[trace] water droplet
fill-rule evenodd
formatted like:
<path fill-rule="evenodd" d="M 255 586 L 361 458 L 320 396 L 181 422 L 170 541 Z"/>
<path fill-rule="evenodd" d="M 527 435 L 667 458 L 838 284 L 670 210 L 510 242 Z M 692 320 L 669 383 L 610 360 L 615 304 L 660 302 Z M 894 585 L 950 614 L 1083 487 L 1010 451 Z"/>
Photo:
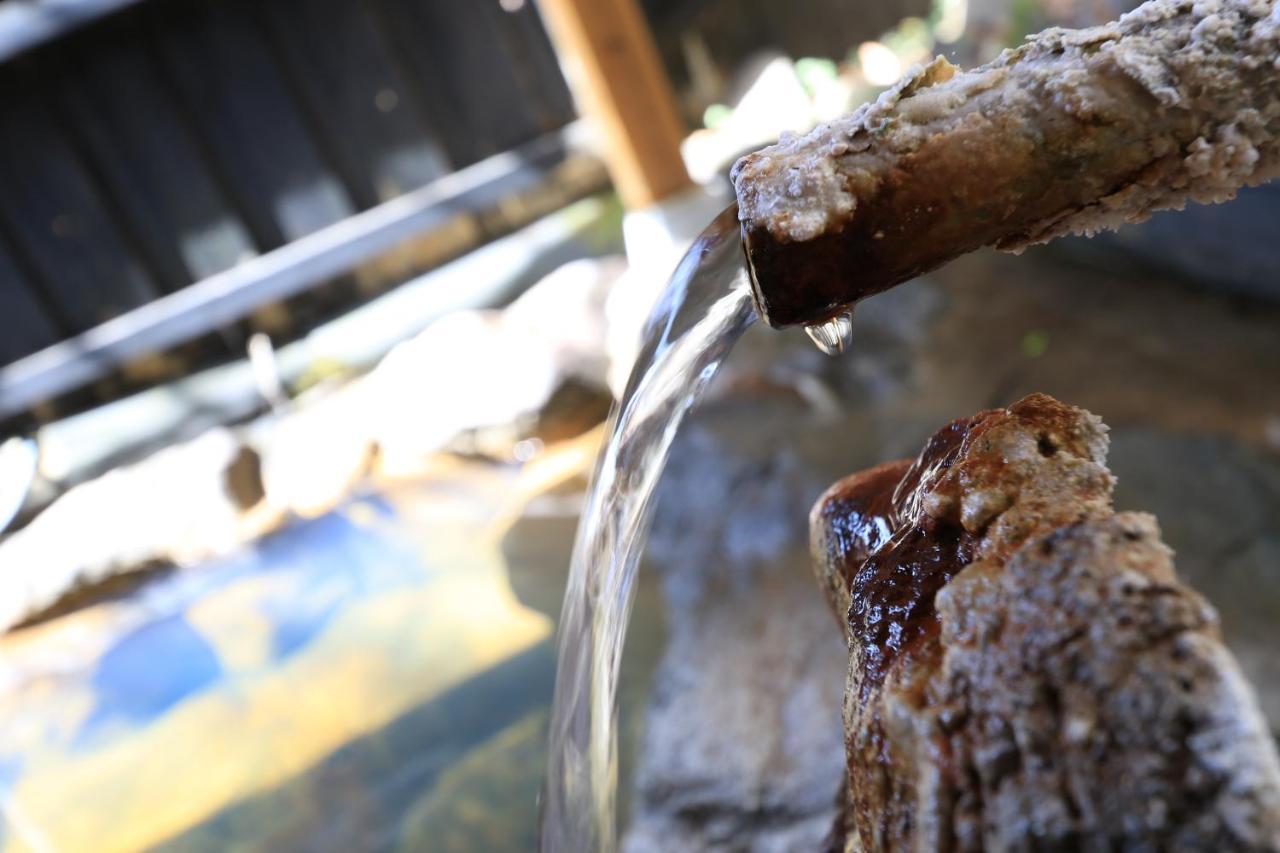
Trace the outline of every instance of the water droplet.
<path fill-rule="evenodd" d="M 826 354 L 834 356 L 846 351 L 852 340 L 852 327 L 853 309 L 848 309 L 824 322 L 806 326 L 805 331 L 817 347 Z"/>

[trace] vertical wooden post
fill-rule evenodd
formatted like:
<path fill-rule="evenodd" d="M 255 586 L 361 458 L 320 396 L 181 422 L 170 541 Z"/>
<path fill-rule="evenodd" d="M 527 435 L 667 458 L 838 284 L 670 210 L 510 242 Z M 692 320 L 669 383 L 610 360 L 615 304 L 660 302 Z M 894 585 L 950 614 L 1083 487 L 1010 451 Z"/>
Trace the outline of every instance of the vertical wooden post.
<path fill-rule="evenodd" d="M 542 13 L 580 104 L 598 125 L 604 137 L 606 161 L 617 189 L 627 209 L 646 207 L 692 185 L 678 148 L 685 132 L 676 107 L 674 93 L 637 0 L 539 0 Z"/>

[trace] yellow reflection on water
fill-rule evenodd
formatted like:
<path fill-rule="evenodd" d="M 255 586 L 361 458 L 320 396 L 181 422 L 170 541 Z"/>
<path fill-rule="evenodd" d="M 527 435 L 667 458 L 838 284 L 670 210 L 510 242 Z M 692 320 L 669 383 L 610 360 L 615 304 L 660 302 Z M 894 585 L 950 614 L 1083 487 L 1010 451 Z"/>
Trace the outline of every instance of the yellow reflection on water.
<path fill-rule="evenodd" d="M 312 640 L 283 662 L 271 660 L 270 624 L 259 605 L 277 580 L 270 576 L 249 576 L 209 592 L 185 611 L 184 617 L 213 650 L 222 668 L 219 680 L 139 728 L 123 724 L 89 748 L 67 735 L 86 719 L 94 698 L 85 678 L 34 677 L 0 697 L 0 723 L 10 710 L 14 719 L 36 719 L 35 709 L 43 711 L 28 738 L 10 730 L 4 737 L 9 749 L 18 746 L 24 764 L 5 807 L 14 814 L 7 820 L 6 851 L 50 845 L 55 850 L 126 851 L 148 847 L 187 830 L 235 802 L 276 787 L 312 767 L 348 741 L 375 732 L 400 715 L 548 638 L 553 627 L 546 617 L 522 606 L 512 594 L 500 553 L 481 533 L 486 513 L 445 513 L 447 523 L 422 522 L 431 512 L 410 512 L 416 549 L 431 549 L 421 583 L 395 586 L 346 603 Z M 102 605 L 72 615 L 101 631 L 126 625 L 129 601 Z M 50 647 L 20 636 L 0 651 L 20 654 L 7 662 L 21 670 L 23 654 L 38 662 Z M 52 731 L 47 725 L 59 705 L 67 719 Z M 359 510 L 359 527 L 377 526 L 366 511 Z"/>

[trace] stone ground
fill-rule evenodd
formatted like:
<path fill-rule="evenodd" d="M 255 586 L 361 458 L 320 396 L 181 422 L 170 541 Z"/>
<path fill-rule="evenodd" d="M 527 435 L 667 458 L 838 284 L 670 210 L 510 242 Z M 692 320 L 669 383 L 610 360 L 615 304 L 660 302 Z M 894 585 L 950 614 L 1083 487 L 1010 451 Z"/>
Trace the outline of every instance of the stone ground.
<path fill-rule="evenodd" d="M 839 700 L 844 674 L 840 635 L 813 580 L 805 548 L 807 511 L 825 485 L 854 469 L 909 454 L 942 422 L 1039 390 L 1090 409 L 1111 424 L 1119 506 L 1156 512 L 1184 576 L 1211 598 L 1274 726 L 1280 717 L 1280 494 L 1280 309 L 1228 299 L 1148 275 L 1108 274 L 1037 250 L 1018 258 L 983 252 L 860 308 L 854 350 L 838 360 L 821 357 L 800 333 L 753 329 L 736 350 L 678 441 L 663 483 L 625 662 L 622 808 L 627 850 L 806 850 L 826 832 L 841 762 Z M 533 844 L 552 665 L 550 641 L 583 484 L 579 475 L 532 502 L 505 535 L 493 526 L 523 487 L 518 466 L 453 459 L 408 481 L 373 482 L 371 491 L 309 521 L 295 522 L 234 558 L 162 576 L 140 589 L 11 635 L 3 641 L 0 758 L 1 847 L 20 848 L 44 836 L 62 850 L 91 838 L 98 849 L 128 849 L 162 841 L 173 850 L 394 849 L 454 851 L 528 849 Z"/>

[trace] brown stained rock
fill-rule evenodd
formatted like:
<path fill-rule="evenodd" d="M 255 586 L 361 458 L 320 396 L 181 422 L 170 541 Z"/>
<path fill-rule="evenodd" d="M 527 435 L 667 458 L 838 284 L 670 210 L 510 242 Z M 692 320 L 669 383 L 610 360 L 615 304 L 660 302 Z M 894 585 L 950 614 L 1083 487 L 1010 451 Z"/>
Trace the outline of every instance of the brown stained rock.
<path fill-rule="evenodd" d="M 956 422 L 938 432 L 886 501 L 886 466 L 840 482 L 820 500 L 813 513 L 814 556 L 835 605 L 848 598 L 849 671 L 845 699 L 849 850 L 1140 849 L 1280 850 L 1280 762 L 1251 689 L 1219 637 L 1216 613 L 1198 594 L 1179 583 L 1152 516 L 1112 512 L 1105 429 L 1095 416 L 1034 394 L 1010 407 Z"/>
<path fill-rule="evenodd" d="M 893 491 L 912 465 L 911 460 L 896 460 L 846 477 L 831 487 L 815 505 L 811 523 L 811 546 L 816 574 L 838 623 L 845 627 L 850 604 L 849 589 L 856 568 L 892 535 L 891 521 Z"/>

